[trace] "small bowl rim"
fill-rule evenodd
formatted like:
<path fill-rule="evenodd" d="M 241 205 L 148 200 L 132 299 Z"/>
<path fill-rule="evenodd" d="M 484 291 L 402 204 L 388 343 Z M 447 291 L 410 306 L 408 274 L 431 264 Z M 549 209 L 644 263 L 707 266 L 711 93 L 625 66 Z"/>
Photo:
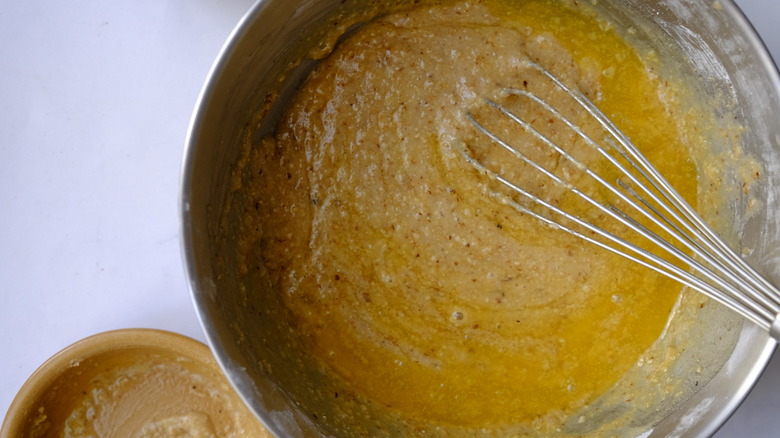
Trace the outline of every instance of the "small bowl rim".
<path fill-rule="evenodd" d="M 46 392 L 59 378 L 62 373 L 84 360 L 112 351 L 139 349 L 154 349 L 173 353 L 187 357 L 222 375 L 222 371 L 207 345 L 190 337 L 173 332 L 158 329 L 142 328 L 130 328 L 106 331 L 92 335 L 77 341 L 60 350 L 45 361 L 28 377 L 13 399 L 0 428 L 0 438 L 9 438 L 21 436 L 27 418 L 37 407 L 38 402 Z"/>

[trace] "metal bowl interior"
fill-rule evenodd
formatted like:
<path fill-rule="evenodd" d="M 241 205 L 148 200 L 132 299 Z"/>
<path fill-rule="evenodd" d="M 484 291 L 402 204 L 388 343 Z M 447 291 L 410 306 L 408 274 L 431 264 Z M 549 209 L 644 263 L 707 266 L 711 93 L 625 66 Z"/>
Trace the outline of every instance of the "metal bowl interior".
<path fill-rule="evenodd" d="M 272 381 L 262 362 L 268 348 L 254 332 L 247 298 L 216 257 L 229 242 L 225 237 L 222 210 L 230 191 L 232 169 L 239 156 L 245 128 L 264 107 L 266 91 L 281 86 L 276 79 L 285 72 L 290 79 L 282 87 L 291 91 L 310 66 L 307 62 L 292 74 L 287 69 L 297 50 L 322 21 L 342 5 L 341 0 L 260 1 L 247 13 L 231 35 L 213 67 L 195 109 L 188 136 L 183 166 L 181 202 L 183 252 L 194 303 L 210 344 L 223 369 L 243 399 L 272 432 L 279 436 L 324 436 L 314 423 L 298 410 L 282 388 Z M 780 282 L 780 215 L 774 214 L 780 203 L 780 124 L 771 122 L 780 111 L 780 81 L 775 65 L 750 25 L 731 0 L 676 2 L 631 0 L 598 3 L 619 24 L 662 36 L 651 41 L 657 51 L 684 58 L 690 71 L 701 78 L 701 93 L 720 93 L 732 100 L 735 113 L 745 128 L 741 141 L 745 152 L 757 158 L 765 171 L 755 190 L 762 202 L 743 223 L 740 232 L 742 246 L 751 249 L 749 260 L 775 282 Z M 733 353 L 713 379 L 661 422 L 648 426 L 645 436 L 708 436 L 715 432 L 745 397 L 770 358 L 775 344 L 765 333 L 745 323 Z M 733 205 L 738 215 L 744 215 L 740 205 Z M 266 122 L 258 130 L 270 128 Z"/>

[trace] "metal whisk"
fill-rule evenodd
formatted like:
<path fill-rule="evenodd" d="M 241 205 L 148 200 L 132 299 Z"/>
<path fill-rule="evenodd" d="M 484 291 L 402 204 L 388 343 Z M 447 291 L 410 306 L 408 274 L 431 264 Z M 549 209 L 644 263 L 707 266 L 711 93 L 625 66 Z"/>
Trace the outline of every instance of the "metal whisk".
<path fill-rule="evenodd" d="M 507 178 L 501 171 L 491 170 L 490 166 L 476 158 L 474 152 L 462 144 L 457 146 L 461 154 L 473 167 L 507 188 L 512 195 L 491 191 L 491 196 L 540 221 L 660 273 L 708 296 L 727 306 L 767 331 L 776 341 L 780 341 L 780 291 L 746 262 L 715 233 L 615 124 L 588 98 L 536 63 L 530 62 L 529 66 L 538 71 L 596 121 L 605 134 L 603 140 L 597 141 L 543 98 L 525 89 L 504 89 L 504 95 L 529 99 L 550 116 L 570 129 L 577 141 L 595 150 L 620 175 L 614 185 L 573 155 L 568 143 L 557 142 L 511 110 L 492 99 L 483 100 L 487 105 L 509 119 L 542 145 L 566 160 L 619 200 L 620 208 L 613 202 L 599 200 L 529 157 L 509 140 L 501 137 L 482 123 L 469 111 L 466 116 L 479 132 L 554 183 L 635 234 L 629 238 L 610 231 L 590 220 L 566 211 Z M 648 249 L 654 246 L 662 251 Z"/>

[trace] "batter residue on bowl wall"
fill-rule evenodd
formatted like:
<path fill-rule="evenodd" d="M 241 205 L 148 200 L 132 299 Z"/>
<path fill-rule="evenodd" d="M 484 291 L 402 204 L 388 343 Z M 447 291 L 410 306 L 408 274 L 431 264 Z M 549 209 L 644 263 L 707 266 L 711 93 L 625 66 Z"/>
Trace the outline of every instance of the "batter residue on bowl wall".
<path fill-rule="evenodd" d="M 526 64 L 532 58 L 596 100 L 691 203 L 713 203 L 714 192 L 700 191 L 693 151 L 685 142 L 701 134 L 685 130 L 675 106 L 676 94 L 612 28 L 588 13 L 552 1 L 525 1 L 512 5 L 490 1 L 416 7 L 378 18 L 345 39 L 317 67 L 294 98 L 273 136 L 254 144 L 241 170 L 241 202 L 231 208 L 243 212 L 237 258 L 249 294 L 264 303 L 262 335 L 280 340 L 278 362 L 267 366 L 328 432 L 355 435 L 484 435 L 580 433 L 598 429 L 597 425 L 577 431 L 607 394 L 619 394 L 621 410 L 630 402 L 623 377 L 641 368 L 645 360 L 672 363 L 680 354 L 665 345 L 659 354 L 648 353 L 666 326 L 681 291 L 679 285 L 555 230 L 547 228 L 484 195 L 489 182 L 464 161 L 453 146 L 464 141 L 486 160 L 566 210 L 579 209 L 567 195 L 544 180 L 521 171 L 513 158 L 489 151 L 463 114 L 502 87 L 531 87 L 587 127 L 587 119 Z M 577 170 L 538 146 L 528 153 L 565 173 Z M 697 308 L 707 300 L 698 296 L 683 298 L 686 308 Z"/>

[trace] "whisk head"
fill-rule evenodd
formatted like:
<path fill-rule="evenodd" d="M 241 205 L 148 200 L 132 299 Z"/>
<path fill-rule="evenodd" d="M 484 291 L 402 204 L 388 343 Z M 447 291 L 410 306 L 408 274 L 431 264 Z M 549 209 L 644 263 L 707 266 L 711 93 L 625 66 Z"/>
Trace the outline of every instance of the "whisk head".
<path fill-rule="evenodd" d="M 775 340 L 780 339 L 780 291 L 751 267 L 710 228 L 690 205 L 621 130 L 583 93 L 536 63 L 529 61 L 528 68 L 537 76 L 553 85 L 546 94 L 532 91 L 526 81 L 521 88 L 504 88 L 465 113 L 480 135 L 490 140 L 489 144 L 503 150 L 520 161 L 510 167 L 490 159 L 490 155 L 472 145 L 457 143 L 458 151 L 472 166 L 503 188 L 488 191 L 489 196 L 546 225 L 562 231 L 665 275 L 722 303 L 768 331 Z M 564 96 L 554 101 L 566 103 L 553 105 L 550 93 Z"/>

